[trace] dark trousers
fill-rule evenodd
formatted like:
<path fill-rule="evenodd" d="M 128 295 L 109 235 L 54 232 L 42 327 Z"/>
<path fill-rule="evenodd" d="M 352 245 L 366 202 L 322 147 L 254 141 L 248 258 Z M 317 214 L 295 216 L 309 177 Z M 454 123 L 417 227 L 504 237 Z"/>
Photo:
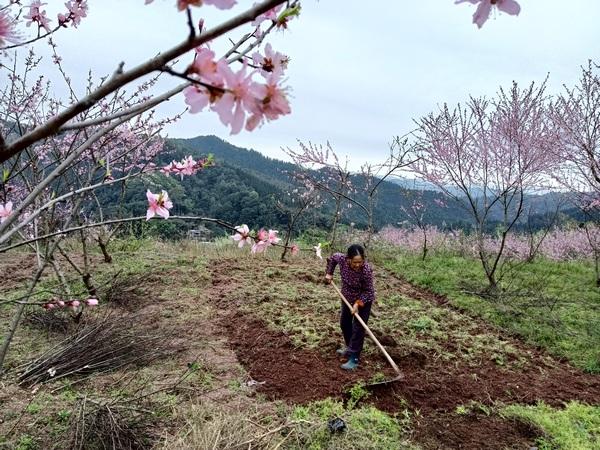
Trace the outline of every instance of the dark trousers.
<path fill-rule="evenodd" d="M 355 320 L 349 308 L 342 302 L 341 314 L 340 319 L 340 324 L 344 339 L 349 352 L 354 356 L 359 357 L 362 350 L 365 336 L 365 330 L 358 320 Z M 358 313 L 365 323 L 368 323 L 369 315 L 370 315 L 371 303 L 367 303 L 361 308 L 359 308 Z"/>

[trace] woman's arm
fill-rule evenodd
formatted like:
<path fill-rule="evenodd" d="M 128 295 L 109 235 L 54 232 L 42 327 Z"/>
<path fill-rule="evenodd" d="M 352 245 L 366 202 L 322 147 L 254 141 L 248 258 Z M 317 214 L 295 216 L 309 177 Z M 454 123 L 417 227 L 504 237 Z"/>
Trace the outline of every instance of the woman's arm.
<path fill-rule="evenodd" d="M 327 258 L 326 276 L 327 275 L 333 275 L 336 266 L 341 263 L 345 256 L 343 253 L 334 253 L 332 256 Z"/>

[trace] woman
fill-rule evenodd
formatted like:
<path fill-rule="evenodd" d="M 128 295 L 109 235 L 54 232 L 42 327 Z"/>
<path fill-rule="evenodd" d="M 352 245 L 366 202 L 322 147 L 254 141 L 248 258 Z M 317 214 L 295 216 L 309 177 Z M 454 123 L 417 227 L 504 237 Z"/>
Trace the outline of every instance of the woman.
<path fill-rule="evenodd" d="M 356 244 L 349 247 L 346 254 L 336 253 L 327 259 L 326 282 L 331 283 L 336 265 L 340 266 L 342 285 L 341 292 L 352 305 L 352 312 L 342 301 L 340 324 L 346 346 L 337 350 L 339 356 L 348 357 L 348 361 L 340 366 L 347 371 L 357 368 L 364 341 L 365 331 L 361 324 L 352 317 L 357 313 L 367 324 L 372 304 L 375 299 L 375 291 L 373 285 L 373 274 L 371 266 L 365 260 L 365 252 L 362 246 Z"/>

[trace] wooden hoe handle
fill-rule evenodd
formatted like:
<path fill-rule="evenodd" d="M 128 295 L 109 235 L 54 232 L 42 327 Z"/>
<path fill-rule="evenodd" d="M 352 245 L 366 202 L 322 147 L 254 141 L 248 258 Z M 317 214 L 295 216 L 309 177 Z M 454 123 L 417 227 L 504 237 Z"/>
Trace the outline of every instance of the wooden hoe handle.
<path fill-rule="evenodd" d="M 401 374 L 400 370 L 394 361 L 379 341 L 374 335 L 367 325 L 359 315 L 355 314 L 354 316 L 359 322 L 363 327 L 373 341 L 379 348 L 382 352 L 396 373 L 400 376 Z M 333 281 L 330 283 L 346 305 L 351 311 L 353 310 L 352 306 L 339 289 Z"/>

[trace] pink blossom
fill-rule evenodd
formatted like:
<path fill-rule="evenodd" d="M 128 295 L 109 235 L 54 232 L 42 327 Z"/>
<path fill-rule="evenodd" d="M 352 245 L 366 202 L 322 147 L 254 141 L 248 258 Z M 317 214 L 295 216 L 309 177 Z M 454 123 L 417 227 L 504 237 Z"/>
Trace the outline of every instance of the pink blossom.
<path fill-rule="evenodd" d="M 87 16 L 88 5 L 87 4 L 87 0 L 69 0 L 65 5 L 69 13 L 68 15 L 60 14 L 58 16 L 58 20 L 60 25 L 64 26 L 69 21 L 71 21 L 73 27 L 77 28 L 81 21 L 81 19 Z"/>
<path fill-rule="evenodd" d="M 511 15 L 518 15 L 520 12 L 520 6 L 517 1 L 513 0 L 456 0 L 454 4 L 461 4 L 459 3 L 469 2 L 473 4 L 479 4 L 473 16 L 473 21 L 480 29 L 488 19 L 490 15 L 493 6 L 499 8 L 497 9 Z"/>
<path fill-rule="evenodd" d="M 264 252 L 269 245 L 268 241 L 263 241 L 261 240 L 257 242 L 252 246 L 251 251 L 253 253 L 260 253 Z"/>
<path fill-rule="evenodd" d="M 243 247 L 246 242 L 250 246 L 252 243 L 252 239 L 249 234 L 249 230 L 248 225 L 244 224 L 235 228 L 237 232 L 232 238 L 233 240 L 238 242 L 238 246 L 239 248 Z"/>
<path fill-rule="evenodd" d="M 50 30 L 50 25 L 49 27 L 50 20 L 47 16 L 45 10 L 40 11 L 41 7 L 48 3 L 43 3 L 39 0 L 34 0 L 29 6 L 29 12 L 23 17 L 29 21 L 25 25 L 28 27 L 33 23 L 37 23 L 39 27 L 43 27 L 48 33 Z"/>
<path fill-rule="evenodd" d="M 318 243 L 318 245 L 313 247 L 315 249 L 316 255 L 319 259 L 323 259 L 321 253 L 322 250 L 321 243 Z"/>
<path fill-rule="evenodd" d="M 92 297 L 85 300 L 86 305 L 89 306 L 97 306 L 98 304 L 98 299 Z"/>
<path fill-rule="evenodd" d="M 252 88 L 252 94 L 254 97 L 254 102 L 249 108 L 253 115 L 247 120 L 246 127 L 247 131 L 252 131 L 254 128 L 262 123 L 264 119 L 271 120 L 276 120 L 279 116 L 290 114 L 291 110 L 289 103 L 286 96 L 286 89 L 279 86 L 278 84 L 281 80 L 281 71 L 274 71 L 268 76 L 266 84 L 253 83 Z"/>
<path fill-rule="evenodd" d="M 195 172 L 196 162 L 190 154 L 189 156 L 185 158 L 179 163 L 175 163 L 175 169 L 181 176 L 182 179 L 184 175 L 191 175 Z"/>
<path fill-rule="evenodd" d="M 149 206 L 147 211 L 146 220 L 148 220 L 156 215 L 158 215 L 167 219 L 169 216 L 169 209 L 173 208 L 173 203 L 169 199 L 167 192 L 163 190 L 160 194 L 155 194 L 148 190 L 146 194 Z"/>
<path fill-rule="evenodd" d="M 80 306 L 80 302 L 77 300 L 73 300 L 71 301 L 70 302 L 70 307 L 74 310 L 78 310 L 76 309 Z"/>
<path fill-rule="evenodd" d="M 273 71 L 281 72 L 288 67 L 289 58 L 285 55 L 281 53 L 273 51 L 271 44 L 269 42 L 265 47 L 265 52 L 264 56 L 257 52 L 254 53 L 252 57 L 254 63 L 261 68 L 261 73 L 266 77 Z"/>
<path fill-rule="evenodd" d="M 277 237 L 278 231 L 274 230 L 269 230 L 267 240 L 269 244 L 274 245 L 272 244 L 276 244 L 281 240 L 279 239 L 281 238 Z"/>
<path fill-rule="evenodd" d="M 63 300 L 59 300 L 55 303 L 60 307 L 61 307 L 61 308 L 65 306 L 65 302 Z"/>
<path fill-rule="evenodd" d="M 261 229 L 257 234 L 256 243 L 252 246 L 251 251 L 253 253 L 260 253 L 264 252 L 267 248 L 273 244 L 278 242 L 279 238 L 276 237 L 277 231 Z"/>
<path fill-rule="evenodd" d="M 295 244 L 291 246 L 291 253 L 292 255 L 296 255 L 298 254 L 300 250 L 298 245 Z"/>
<path fill-rule="evenodd" d="M 18 41 L 19 37 L 14 28 L 16 22 L 9 15 L 3 12 L 0 12 L 0 46 L 4 46 L 8 43 L 15 43 Z"/>
<path fill-rule="evenodd" d="M 217 102 L 222 96 L 224 92 L 223 88 L 225 83 L 221 68 L 227 67 L 227 62 L 222 59 L 218 61 L 214 61 L 214 52 L 205 47 L 200 47 L 196 49 L 196 55 L 193 63 L 188 69 L 190 75 L 196 77 L 201 82 L 209 86 L 197 84 L 191 86 L 184 89 L 185 102 L 190 106 L 190 113 L 194 114 L 201 111 L 208 105 Z"/>
<path fill-rule="evenodd" d="M 217 70 L 218 64 L 215 60 L 215 53 L 207 47 L 197 47 L 195 50 L 195 56 L 194 61 L 187 71 L 191 72 L 200 76 L 202 80 L 210 82 L 213 84 L 222 84 L 223 77 L 221 75 Z"/>
<path fill-rule="evenodd" d="M 199 86 L 193 85 L 188 87 L 183 90 L 185 101 L 186 104 L 190 107 L 189 111 L 192 115 L 201 111 L 208 105 L 211 103 L 211 94 L 209 90 L 203 86 Z"/>
<path fill-rule="evenodd" d="M 213 107 L 213 110 L 217 112 L 222 123 L 231 126 L 231 134 L 237 134 L 243 128 L 245 117 L 245 109 L 252 107 L 255 100 L 252 93 L 251 88 L 252 84 L 251 80 L 252 74 L 246 75 L 246 64 L 235 74 L 228 65 L 220 65 L 218 69 L 224 78 L 227 90 Z"/>
<path fill-rule="evenodd" d="M 257 234 L 257 239 L 260 241 L 267 241 L 269 236 L 269 233 L 264 229 L 260 229 Z"/>
<path fill-rule="evenodd" d="M 182 162 L 173 161 L 159 170 L 167 176 L 172 173 L 179 174 L 182 179 L 184 175 L 193 175 L 204 168 L 213 164 L 211 156 L 202 159 L 196 162 L 190 154 L 181 161 Z"/>
<path fill-rule="evenodd" d="M 0 204 L 0 223 L 2 223 L 12 214 L 13 203 L 10 201 L 5 204 L 4 205 Z"/>

